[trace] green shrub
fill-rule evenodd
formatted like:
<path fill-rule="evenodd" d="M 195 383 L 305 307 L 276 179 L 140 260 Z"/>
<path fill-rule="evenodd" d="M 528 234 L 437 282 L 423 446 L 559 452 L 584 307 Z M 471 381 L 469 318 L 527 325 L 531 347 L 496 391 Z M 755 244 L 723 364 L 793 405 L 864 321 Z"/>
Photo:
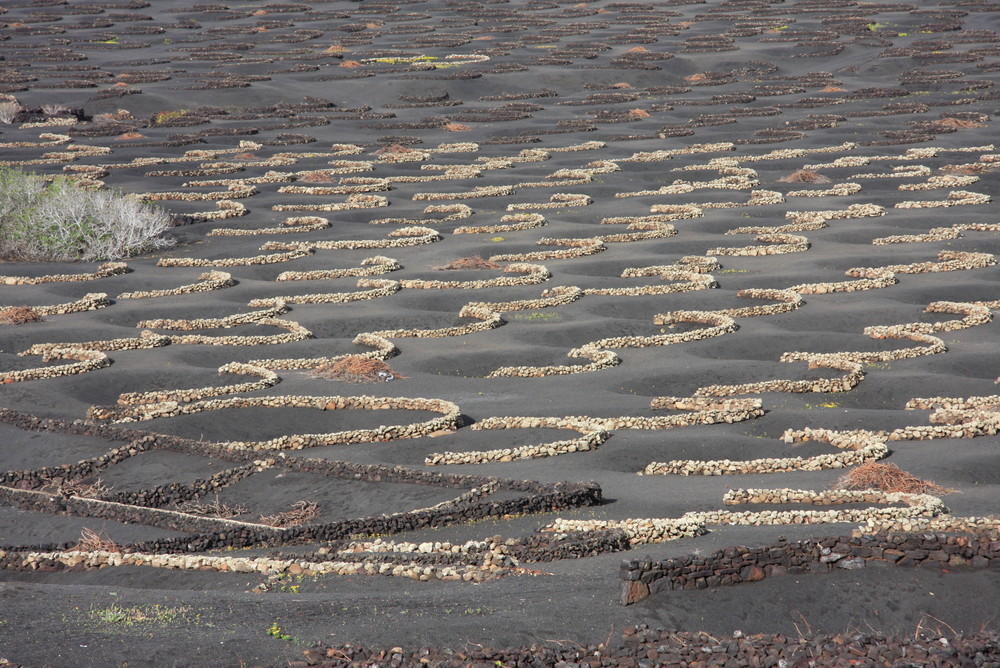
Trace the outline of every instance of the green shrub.
<path fill-rule="evenodd" d="M 109 190 L 84 188 L 64 177 L 57 177 L 50 182 L 40 175 L 0 167 L 0 257 L 36 261 L 90 261 L 118 259 L 143 252 L 172 246 L 175 240 L 162 236 L 171 226 L 169 214 L 162 209 Z"/>

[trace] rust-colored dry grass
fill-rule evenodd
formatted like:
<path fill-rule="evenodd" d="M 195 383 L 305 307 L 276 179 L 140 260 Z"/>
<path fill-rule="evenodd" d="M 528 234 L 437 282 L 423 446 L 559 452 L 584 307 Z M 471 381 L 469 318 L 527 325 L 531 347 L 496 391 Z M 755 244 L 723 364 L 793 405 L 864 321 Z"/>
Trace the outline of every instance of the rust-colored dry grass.
<path fill-rule="evenodd" d="M 361 67 L 362 63 L 352 60 L 345 60 L 338 66 L 344 68 L 354 68 Z"/>
<path fill-rule="evenodd" d="M 297 180 L 316 183 L 329 183 L 333 182 L 332 176 L 327 172 L 320 170 L 306 172 L 299 176 Z"/>
<path fill-rule="evenodd" d="M 650 118 L 651 114 L 647 111 L 640 108 L 636 108 L 629 111 L 629 115 L 638 118 Z"/>
<path fill-rule="evenodd" d="M 443 129 L 449 132 L 462 132 L 471 130 L 472 126 L 466 124 L 453 122 L 448 123 L 444 124 Z"/>
<path fill-rule="evenodd" d="M 321 510 L 316 502 L 302 500 L 294 503 L 290 509 L 273 515 L 260 515 L 260 521 L 261 523 L 280 528 L 285 528 L 297 526 L 307 523 L 317 518 L 321 514 Z"/>
<path fill-rule="evenodd" d="M 847 90 L 842 87 L 830 84 L 819 90 L 819 92 L 827 93 L 840 92 L 844 92 Z"/>
<path fill-rule="evenodd" d="M 375 156 L 392 155 L 405 154 L 414 152 L 416 150 L 400 144 L 393 144 L 379 149 L 374 152 Z"/>
<path fill-rule="evenodd" d="M 932 124 L 938 127 L 943 128 L 965 129 L 983 127 L 983 124 L 974 121 L 954 118 L 947 118 L 933 121 Z"/>
<path fill-rule="evenodd" d="M 484 270 L 489 269 L 494 270 L 501 269 L 501 265 L 495 262 L 476 255 L 461 258 L 454 260 L 443 266 L 436 266 L 434 270 Z"/>
<path fill-rule="evenodd" d="M 117 136 L 116 139 L 118 141 L 129 141 L 134 140 L 141 139 L 146 136 L 138 132 L 132 131 L 128 131 Z"/>
<path fill-rule="evenodd" d="M 633 87 L 632 85 L 626 82 L 619 82 L 612 85 L 611 87 L 615 89 L 632 89 Z"/>
<path fill-rule="evenodd" d="M 122 552 L 122 548 L 103 531 L 95 531 L 89 528 L 85 527 L 81 532 L 80 538 L 77 544 L 71 548 L 71 550 L 80 551 L 89 551 Z"/>
<path fill-rule="evenodd" d="M 949 165 L 942 166 L 939 170 L 942 174 L 951 175 L 976 175 L 996 170 L 999 166 L 982 163 L 967 163 L 969 164 Z"/>
<path fill-rule="evenodd" d="M 101 122 L 115 122 L 131 120 L 135 117 L 127 110 L 123 109 L 119 109 L 116 111 L 97 114 L 93 117 L 94 121 Z"/>
<path fill-rule="evenodd" d="M 834 489 L 853 490 L 878 490 L 886 492 L 896 492 L 916 494 L 947 494 L 955 491 L 936 484 L 931 481 L 923 480 L 909 473 L 902 470 L 894 464 L 885 464 L 877 462 L 868 462 L 858 466 L 842 475 L 834 484 Z"/>
<path fill-rule="evenodd" d="M 38 322 L 42 320 L 41 316 L 31 308 L 27 306 L 13 306 L 0 309 L 0 324 L 17 325 L 34 322 Z"/>
<path fill-rule="evenodd" d="M 797 170 L 791 174 L 780 179 L 777 181 L 784 183 L 815 183 L 819 184 L 830 183 L 831 179 L 815 171 L 809 170 Z"/>
<path fill-rule="evenodd" d="M 693 83 L 702 83 L 708 81 L 708 76 L 703 73 L 696 73 L 684 77 L 684 80 Z"/>
<path fill-rule="evenodd" d="M 311 375 L 328 379 L 356 383 L 386 382 L 405 377 L 394 371 L 388 364 L 383 361 L 358 355 L 352 355 L 339 359 L 332 363 L 321 365 L 312 371 Z"/>

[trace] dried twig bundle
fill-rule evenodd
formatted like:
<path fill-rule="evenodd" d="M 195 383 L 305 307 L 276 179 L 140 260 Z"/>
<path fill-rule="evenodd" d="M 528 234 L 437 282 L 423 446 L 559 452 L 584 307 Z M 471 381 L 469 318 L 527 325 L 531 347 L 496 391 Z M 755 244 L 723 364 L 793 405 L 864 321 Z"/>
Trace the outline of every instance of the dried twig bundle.
<path fill-rule="evenodd" d="M 915 494 L 945 494 L 955 492 L 930 481 L 922 480 L 911 474 L 902 470 L 894 464 L 885 464 L 877 462 L 867 462 L 849 471 L 841 476 L 834 485 L 834 489 L 855 490 L 862 490 L 871 489 L 889 492 L 895 492 Z"/>
<path fill-rule="evenodd" d="M 445 265 L 434 267 L 437 270 L 468 270 L 501 269 L 501 265 L 491 260 L 485 259 L 477 255 L 460 258 L 452 261 Z"/>
<path fill-rule="evenodd" d="M 386 382 L 405 377 L 397 373 L 386 363 L 380 360 L 357 355 L 352 355 L 318 367 L 312 371 L 312 375 L 329 379 L 357 383 Z"/>
<path fill-rule="evenodd" d="M 27 306 L 13 306 L 0 309 L 0 324 L 16 325 L 41 321 L 42 317 L 34 310 Z"/>
<path fill-rule="evenodd" d="M 297 526 L 311 521 L 319 517 L 321 511 L 317 503 L 305 500 L 293 503 L 291 509 L 281 512 L 275 515 L 261 515 L 260 518 L 261 523 L 280 528 L 285 528 Z"/>
<path fill-rule="evenodd" d="M 784 183 L 830 183 L 831 179 L 816 172 L 811 170 L 798 170 L 789 175 L 781 178 L 777 181 Z"/>
<path fill-rule="evenodd" d="M 86 527 L 81 532 L 81 536 L 79 541 L 72 549 L 78 551 L 93 551 L 116 552 L 122 552 L 122 548 L 106 534 L 103 530 L 99 532 Z"/>

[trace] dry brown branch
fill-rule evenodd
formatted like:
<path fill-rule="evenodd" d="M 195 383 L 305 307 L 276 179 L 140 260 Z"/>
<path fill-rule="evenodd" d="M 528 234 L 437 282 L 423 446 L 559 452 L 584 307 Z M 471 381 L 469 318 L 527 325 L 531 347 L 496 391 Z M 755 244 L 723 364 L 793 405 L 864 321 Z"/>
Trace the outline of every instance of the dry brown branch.
<path fill-rule="evenodd" d="M 436 270 L 470 270 L 501 269 L 501 265 L 491 260 L 485 259 L 477 255 L 460 258 L 452 261 L 445 265 L 433 267 Z"/>
<path fill-rule="evenodd" d="M 357 355 L 352 355 L 318 367 L 312 371 L 311 375 L 329 379 L 355 383 L 387 382 L 401 378 L 406 378 L 395 372 L 386 362 Z"/>
<path fill-rule="evenodd" d="M 831 179 L 816 172 L 811 170 L 797 170 L 791 174 L 780 179 L 777 181 L 784 183 L 830 183 Z"/>
<path fill-rule="evenodd" d="M 42 317 L 33 309 L 27 306 L 12 306 L 0 310 L 0 324 L 15 325 L 41 321 Z"/>
<path fill-rule="evenodd" d="M 867 462 L 843 474 L 834 484 L 833 489 L 856 490 L 864 490 L 871 489 L 889 492 L 895 492 L 917 494 L 948 494 L 956 491 L 936 484 L 931 481 L 922 480 L 891 463 Z"/>
<path fill-rule="evenodd" d="M 64 497 L 101 498 L 113 491 L 111 487 L 107 485 L 99 478 L 90 483 L 86 483 L 82 480 L 69 481 L 53 478 L 43 478 L 44 485 L 41 489 L 41 491 L 52 494 L 58 494 Z"/>
<path fill-rule="evenodd" d="M 93 551 L 116 552 L 122 552 L 122 548 L 102 530 L 98 532 L 86 527 L 82 529 L 79 541 L 72 549 L 78 551 Z"/>
<path fill-rule="evenodd" d="M 244 506 L 224 504 L 216 493 L 214 501 L 206 503 L 202 503 L 195 500 L 190 500 L 176 505 L 176 509 L 181 512 L 202 516 L 221 518 L 226 519 L 236 517 L 245 513 L 249 510 Z"/>
<path fill-rule="evenodd" d="M 285 528 L 297 526 L 311 521 L 317 518 L 321 512 L 317 503 L 305 500 L 293 503 L 291 509 L 280 512 L 275 515 L 261 515 L 260 518 L 261 523 L 280 528 Z"/>

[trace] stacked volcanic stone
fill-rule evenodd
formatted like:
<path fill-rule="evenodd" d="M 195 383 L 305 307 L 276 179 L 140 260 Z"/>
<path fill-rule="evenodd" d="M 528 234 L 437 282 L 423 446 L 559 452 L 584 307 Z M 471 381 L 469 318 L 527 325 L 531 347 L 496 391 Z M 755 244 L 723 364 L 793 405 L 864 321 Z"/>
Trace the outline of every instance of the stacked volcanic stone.
<path fill-rule="evenodd" d="M 628 605 L 660 591 L 683 589 L 699 589 L 758 581 L 772 576 L 826 572 L 834 568 L 851 570 L 863 568 L 874 561 L 901 566 L 969 566 L 980 568 L 1000 566 L 1000 540 L 985 534 L 958 534 L 890 532 L 853 537 L 845 536 L 789 542 L 782 540 L 772 546 L 754 547 L 730 547 L 702 556 L 691 555 L 661 560 L 623 560 L 619 573 L 622 604 Z"/>
<path fill-rule="evenodd" d="M 943 642 L 938 638 L 917 638 L 868 634 L 848 635 L 811 635 L 793 639 L 779 634 L 747 636 L 737 630 L 729 637 L 717 637 L 701 632 L 680 632 L 649 628 L 645 623 L 625 628 L 621 637 L 607 644 L 572 644 L 469 648 L 403 647 L 381 648 L 350 644 L 304 650 L 303 660 L 289 662 L 293 667 L 320 666 L 332 668 L 390 665 L 402 668 L 424 666 L 439 668 L 484 668 L 497 665 L 538 666 L 686 666 L 690 668 L 793 665 L 796 660 L 808 657 L 814 665 L 935 665 L 949 668 L 972 665 L 992 665 L 1000 659 L 1000 635 L 993 633 L 964 634 Z"/>

